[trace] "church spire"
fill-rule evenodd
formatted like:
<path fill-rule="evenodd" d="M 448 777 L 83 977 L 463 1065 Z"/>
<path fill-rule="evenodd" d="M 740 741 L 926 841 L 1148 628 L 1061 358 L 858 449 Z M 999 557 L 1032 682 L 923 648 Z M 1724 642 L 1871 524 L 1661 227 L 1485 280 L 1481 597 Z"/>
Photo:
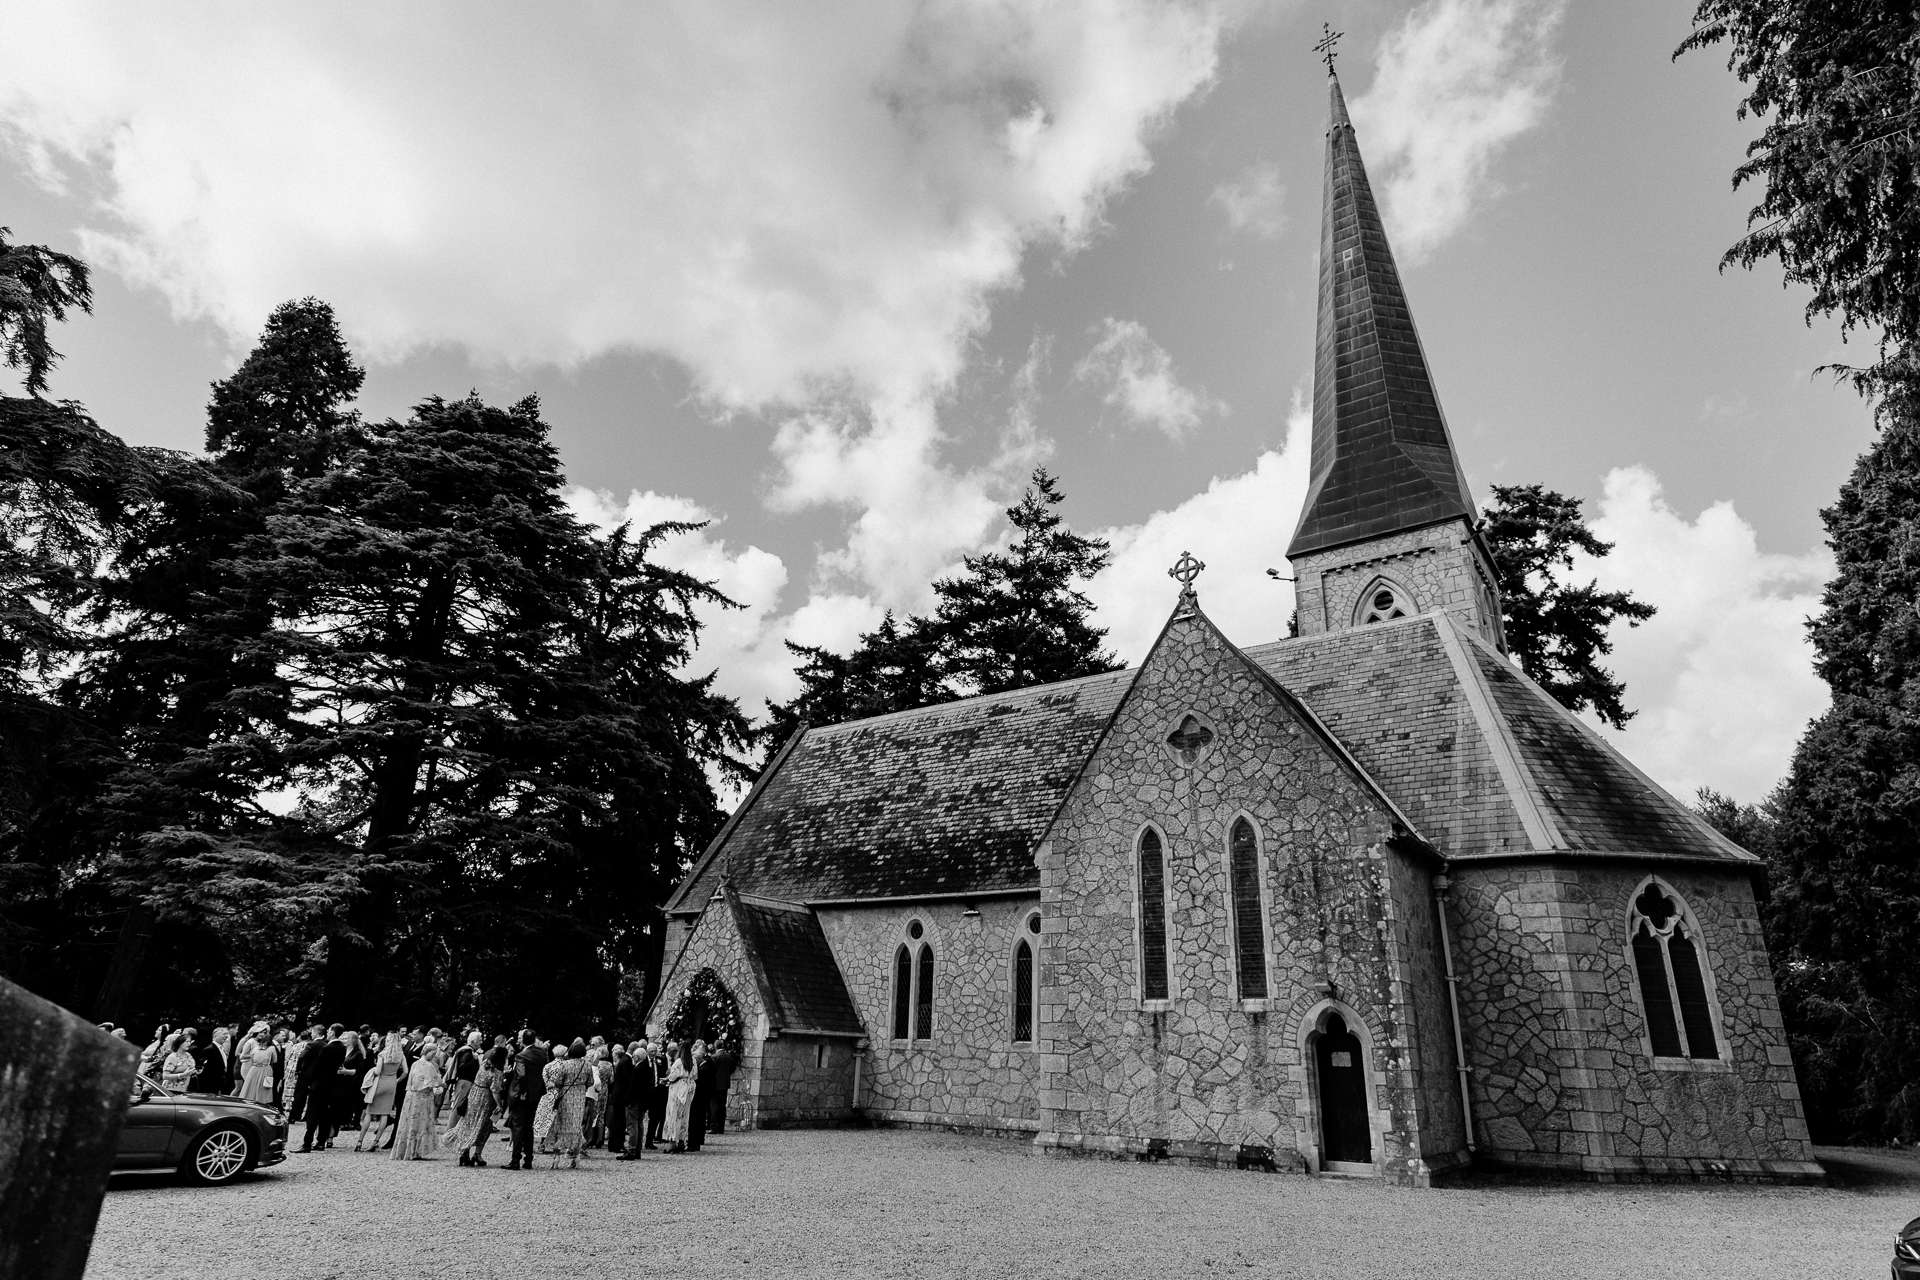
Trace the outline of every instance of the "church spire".
<path fill-rule="evenodd" d="M 1339 82 L 1330 69 L 1330 122 L 1327 139 L 1314 383 L 1310 488 L 1288 555 L 1296 557 L 1458 519 L 1472 523 L 1477 516 L 1456 457 L 1360 155 Z"/>

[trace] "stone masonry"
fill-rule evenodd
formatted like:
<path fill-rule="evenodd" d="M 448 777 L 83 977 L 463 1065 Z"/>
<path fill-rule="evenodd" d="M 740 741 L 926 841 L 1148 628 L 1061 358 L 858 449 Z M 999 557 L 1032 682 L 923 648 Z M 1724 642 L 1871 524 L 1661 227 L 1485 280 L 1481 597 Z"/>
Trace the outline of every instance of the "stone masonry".
<path fill-rule="evenodd" d="M 1459 1130 L 1448 1024 L 1431 1024 L 1433 991 L 1414 976 L 1432 968 L 1431 856 L 1396 838 L 1396 815 L 1301 710 L 1192 608 L 1168 626 L 1072 792 L 1039 855 L 1046 944 L 1042 966 L 1041 1145 L 1068 1150 L 1170 1155 L 1231 1162 L 1243 1148 L 1269 1149 L 1280 1167 L 1319 1168 L 1319 1130 L 1310 1043 L 1328 1010 L 1339 1011 L 1365 1043 L 1374 1163 L 1382 1175 L 1416 1185 L 1460 1157 L 1456 1145 L 1440 1149 L 1426 1129 L 1451 1139 Z M 1244 813 L 1261 833 L 1270 994 L 1263 1001 L 1238 998 L 1226 855 L 1228 827 Z M 1135 841 L 1148 822 L 1161 832 L 1167 852 L 1170 1000 L 1142 1001 L 1138 973 Z M 1187 714 L 1203 717 L 1215 736 L 1189 766 L 1165 741 Z"/>
<path fill-rule="evenodd" d="M 1497 647 L 1504 647 L 1491 572 L 1465 521 L 1453 520 L 1350 545 L 1294 557 L 1298 627 L 1302 636 L 1354 627 L 1360 602 L 1380 578 L 1393 583 L 1410 598 L 1415 614 L 1443 610 Z"/>
<path fill-rule="evenodd" d="M 1716 869 L 1608 863 L 1573 867 L 1544 862 L 1457 863 L 1452 902 L 1473 1100 L 1483 1159 L 1519 1167 L 1552 1168 L 1602 1177 L 1697 1176 L 1817 1177 L 1749 879 Z M 1698 922 L 1721 1049 L 1718 1061 L 1654 1059 L 1647 1037 L 1627 930 L 1628 906 L 1650 873 L 1679 896 Z"/>

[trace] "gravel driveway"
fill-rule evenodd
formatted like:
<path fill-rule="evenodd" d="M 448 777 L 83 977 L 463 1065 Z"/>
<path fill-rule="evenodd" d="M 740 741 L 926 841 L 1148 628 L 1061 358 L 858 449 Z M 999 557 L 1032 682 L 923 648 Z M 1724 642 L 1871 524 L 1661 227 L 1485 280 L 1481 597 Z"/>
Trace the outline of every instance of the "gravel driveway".
<path fill-rule="evenodd" d="M 1835 1187 L 1535 1185 L 1486 1180 L 1446 1190 L 1411 1193 L 1366 1182 L 1037 1156 L 1021 1141 L 904 1131 L 785 1130 L 725 1134 L 699 1154 L 621 1163 L 597 1154 L 577 1171 L 461 1169 L 450 1159 L 405 1164 L 343 1150 L 304 1156 L 223 1189 L 196 1189 L 149 1177 L 120 1177 L 105 1198 L 88 1280 L 191 1276 L 195 1280 L 574 1276 L 609 1267 L 629 1276 L 668 1274 L 696 1279 L 782 1276 L 1151 1276 L 1158 1280 L 1244 1272 L 1266 1277 L 1732 1277 L 1885 1277 L 1893 1232 L 1920 1212 L 1920 1160 L 1887 1153 L 1826 1152 Z"/>

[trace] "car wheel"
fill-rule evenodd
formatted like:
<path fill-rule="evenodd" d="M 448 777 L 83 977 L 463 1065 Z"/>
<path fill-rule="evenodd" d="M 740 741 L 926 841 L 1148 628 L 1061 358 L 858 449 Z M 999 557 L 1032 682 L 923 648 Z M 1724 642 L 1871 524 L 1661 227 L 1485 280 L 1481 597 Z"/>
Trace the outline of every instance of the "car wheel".
<path fill-rule="evenodd" d="M 189 1181 L 202 1185 L 222 1185 L 238 1177 L 252 1163 L 251 1140 L 239 1129 L 228 1125 L 206 1131 L 197 1137 L 190 1146 L 181 1166 L 181 1172 Z"/>

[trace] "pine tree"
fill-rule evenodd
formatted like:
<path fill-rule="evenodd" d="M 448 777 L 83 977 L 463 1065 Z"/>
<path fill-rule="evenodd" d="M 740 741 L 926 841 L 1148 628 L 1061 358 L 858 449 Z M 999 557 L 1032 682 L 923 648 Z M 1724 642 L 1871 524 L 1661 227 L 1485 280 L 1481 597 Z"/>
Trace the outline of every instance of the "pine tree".
<path fill-rule="evenodd" d="M 1068 530 L 1056 510 L 1065 500 L 1054 477 L 1038 468 L 1020 502 L 1006 512 L 1017 536 L 1009 550 L 965 557 L 965 574 L 933 584 L 939 600 L 933 622 L 940 643 L 945 677 L 972 693 L 993 693 L 1113 670 L 1120 664 L 1102 646 L 1106 631 L 1091 624 L 1092 604 L 1080 588 L 1110 562 L 1107 542 Z"/>
<path fill-rule="evenodd" d="M 852 653 L 843 657 L 821 647 L 786 644 L 790 652 L 801 661 L 796 672 L 802 683 L 801 691 L 787 704 L 769 704 L 770 719 L 763 732 L 776 751 L 800 724 L 827 725 L 950 701 L 957 695 L 942 675 L 943 661 L 938 634 L 925 618 L 914 616 L 901 624 L 890 609 L 877 628 L 860 636 Z"/>
<path fill-rule="evenodd" d="M 91 312 L 92 296 L 89 273 L 84 261 L 39 245 L 11 245 L 6 241 L 11 229 L 0 226 L 0 362 L 23 370 L 23 386 L 29 398 L 38 398 L 47 388 L 46 376 L 61 357 L 48 340 L 49 322 L 65 320 L 68 307 Z"/>
<path fill-rule="evenodd" d="M 1821 1140 L 1920 1141 L 1920 987 L 1913 982 L 1913 957 L 1920 948 L 1920 732 L 1920 516 L 1920 405 L 1911 391 L 1896 389 L 1883 406 L 1881 437 L 1862 458 L 1824 519 L 1838 567 L 1810 629 L 1819 673 L 1832 689 L 1832 707 L 1809 728 L 1769 809 L 1776 819 L 1767 936 L 1811 1124 Z"/>
<path fill-rule="evenodd" d="M 1674 55 L 1726 43 L 1729 66 L 1749 88 L 1737 114 L 1768 120 L 1734 174 L 1735 186 L 1758 183 L 1762 196 L 1748 217 L 1751 230 L 1726 252 L 1722 265 L 1778 259 L 1788 282 L 1811 287 L 1807 315 L 1839 313 L 1844 328 L 1876 331 L 1881 359 L 1858 373 L 1863 390 L 1920 375 L 1913 357 L 1920 334 L 1920 84 L 1912 70 L 1920 60 L 1920 10 L 1902 0 L 1700 0 L 1694 16 L 1696 28 Z"/>
<path fill-rule="evenodd" d="M 1590 707 L 1603 721 L 1619 729 L 1636 714 L 1623 706 L 1624 685 L 1597 661 L 1613 649 L 1606 631 L 1618 619 L 1633 627 L 1655 615 L 1655 607 L 1634 599 L 1629 591 L 1599 591 L 1596 581 L 1580 586 L 1563 582 L 1560 575 L 1573 567 L 1575 551 L 1597 558 L 1609 553 L 1612 545 L 1601 541 L 1581 519 L 1581 502 L 1538 485 L 1494 486 L 1495 502 L 1486 513 L 1481 530 L 1496 562 L 1507 645 L 1528 675 L 1571 711 Z"/>

